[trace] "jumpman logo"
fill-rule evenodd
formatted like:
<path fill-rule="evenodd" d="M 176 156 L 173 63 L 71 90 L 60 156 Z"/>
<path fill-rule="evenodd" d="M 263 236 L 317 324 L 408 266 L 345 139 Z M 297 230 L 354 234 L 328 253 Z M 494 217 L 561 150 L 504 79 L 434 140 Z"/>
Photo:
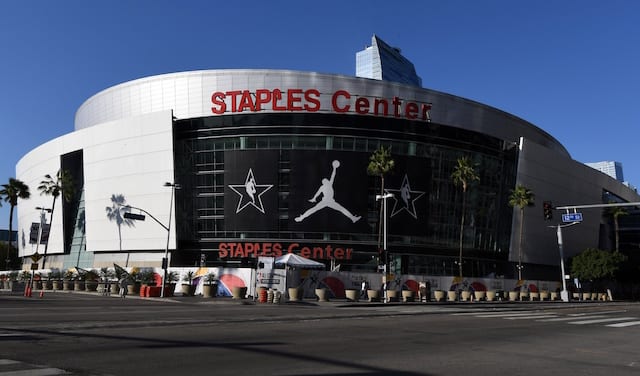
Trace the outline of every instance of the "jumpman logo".
<path fill-rule="evenodd" d="M 229 185 L 229 188 L 239 195 L 239 199 L 236 211 L 236 214 L 240 212 L 248 206 L 252 206 L 253 207 L 263 214 L 265 214 L 264 205 L 263 205 L 261 196 L 274 186 L 272 185 L 263 184 L 261 185 L 256 183 L 252 169 L 250 167 L 244 184 Z"/>
<path fill-rule="evenodd" d="M 361 219 L 361 216 L 354 215 L 341 205 L 335 201 L 333 185 L 335 178 L 337 169 L 340 165 L 339 160 L 335 160 L 331 163 L 333 168 L 330 179 L 323 178 L 321 185 L 313 197 L 307 201 L 316 204 L 301 215 L 293 219 L 297 222 L 301 222 L 309 216 L 322 209 L 327 207 L 338 211 L 350 219 L 354 223 Z M 322 198 L 318 203 L 317 200 L 322 194 Z"/>

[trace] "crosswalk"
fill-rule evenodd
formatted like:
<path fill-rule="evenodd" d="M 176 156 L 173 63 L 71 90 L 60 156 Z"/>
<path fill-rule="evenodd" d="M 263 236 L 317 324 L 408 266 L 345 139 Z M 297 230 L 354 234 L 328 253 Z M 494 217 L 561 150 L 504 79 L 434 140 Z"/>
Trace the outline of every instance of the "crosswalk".
<path fill-rule="evenodd" d="M 7 359 L 0 359 L 0 376 L 46 376 L 69 375 L 73 373 L 69 373 L 61 369 L 31 364 L 15 360 Z"/>
<path fill-rule="evenodd" d="M 536 322 L 557 323 L 565 323 L 571 325 L 601 325 L 613 328 L 617 328 L 640 327 L 640 317 L 631 316 L 624 310 L 597 311 L 581 313 L 568 313 L 556 311 L 536 310 L 500 310 L 502 311 L 484 312 L 477 311 L 475 312 L 453 313 L 456 316 L 472 316 L 475 318 L 498 318 L 508 320 L 527 320 Z"/>

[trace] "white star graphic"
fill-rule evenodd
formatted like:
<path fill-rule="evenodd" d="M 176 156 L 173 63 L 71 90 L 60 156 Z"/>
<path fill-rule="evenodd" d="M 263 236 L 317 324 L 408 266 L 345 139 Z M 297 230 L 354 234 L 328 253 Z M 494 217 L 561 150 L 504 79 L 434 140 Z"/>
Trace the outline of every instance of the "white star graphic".
<path fill-rule="evenodd" d="M 239 202 L 236 210 L 236 214 L 243 210 L 245 208 L 250 205 L 254 207 L 259 211 L 265 215 L 265 212 L 261 197 L 266 192 L 273 187 L 273 185 L 257 184 L 256 183 L 251 167 L 249 170 L 244 184 L 236 185 L 229 185 L 227 186 L 239 195 Z"/>
<path fill-rule="evenodd" d="M 393 199 L 394 203 L 390 217 L 392 218 L 396 215 L 405 210 L 415 219 L 417 219 L 417 215 L 415 206 L 415 202 L 423 196 L 426 193 L 422 191 L 412 191 L 410 185 L 408 177 L 405 173 L 400 189 L 386 189 L 384 190 L 394 194 Z"/>

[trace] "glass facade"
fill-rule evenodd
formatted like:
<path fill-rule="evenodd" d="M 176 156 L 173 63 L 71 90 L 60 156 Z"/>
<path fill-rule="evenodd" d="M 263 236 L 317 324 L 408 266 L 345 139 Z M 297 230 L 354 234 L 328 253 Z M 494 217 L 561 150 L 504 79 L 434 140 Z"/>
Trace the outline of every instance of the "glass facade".
<path fill-rule="evenodd" d="M 512 209 L 507 205 L 509 191 L 515 184 L 517 150 L 490 136 L 457 128 L 406 120 L 347 115 L 307 114 L 252 114 L 179 120 L 174 123 L 176 180 L 183 187 L 176 195 L 177 251 L 172 254 L 174 265 L 195 265 L 204 254 L 208 265 L 251 262 L 243 258 L 222 259 L 219 253 L 219 242 L 283 241 L 316 244 L 341 244 L 353 248 L 353 258 L 341 261 L 341 270 L 375 268 L 379 247 L 380 204 L 374 198 L 380 191 L 380 178 L 366 175 L 366 165 L 371 154 L 380 147 L 390 148 L 396 167 L 385 179 L 385 189 L 401 197 L 400 185 L 411 195 L 412 200 L 389 202 L 388 245 L 393 267 L 404 273 L 452 274 L 458 254 L 462 200 L 461 190 L 453 184 L 451 177 L 457 158 L 469 155 L 480 175 L 480 181 L 467 191 L 464 239 L 465 269 L 469 275 L 486 275 L 499 270 L 507 258 L 510 237 Z M 363 216 L 352 223 L 334 211 L 326 209 L 313 215 L 334 216 L 327 222 L 318 222 L 313 226 L 298 222 L 312 193 L 304 184 L 314 185 L 329 174 L 331 159 L 341 161 L 336 177 L 336 199 L 346 208 Z M 257 184 L 259 200 L 248 200 L 241 189 L 229 189 L 244 183 L 244 176 Z M 235 219 L 249 210 L 257 214 Z M 306 179 L 313 169 L 320 171 L 311 179 Z M 347 198 L 345 191 L 353 194 Z"/>

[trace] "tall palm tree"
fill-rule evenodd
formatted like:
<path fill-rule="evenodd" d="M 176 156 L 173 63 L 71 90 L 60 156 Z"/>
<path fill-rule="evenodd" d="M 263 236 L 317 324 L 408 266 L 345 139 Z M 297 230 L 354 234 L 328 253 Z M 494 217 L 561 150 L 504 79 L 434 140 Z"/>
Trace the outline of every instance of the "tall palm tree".
<path fill-rule="evenodd" d="M 122 246 L 121 227 L 123 224 L 130 227 L 134 225 L 134 221 L 128 218 L 124 218 L 123 213 L 129 210 L 125 207 L 126 203 L 126 200 L 122 194 L 112 194 L 111 199 L 112 206 L 105 207 L 107 218 L 111 221 L 115 221 L 118 228 L 119 242 L 119 251 L 122 251 Z M 129 257 L 129 253 L 127 253 L 127 259 L 125 265 L 127 268 Z"/>
<path fill-rule="evenodd" d="M 8 183 L 2 185 L 2 189 L 0 189 L 0 198 L 6 202 L 10 203 L 9 228 L 9 245 L 7 253 L 7 259 L 9 259 L 9 252 L 11 252 L 11 246 L 12 242 L 11 240 L 14 208 L 18 203 L 18 199 L 30 199 L 30 194 L 29 187 L 25 183 L 20 180 L 14 178 L 10 178 Z"/>
<path fill-rule="evenodd" d="M 480 179 L 475 169 L 475 164 L 466 156 L 462 156 L 457 159 L 454 169 L 451 175 L 452 180 L 454 185 L 462 187 L 462 209 L 459 242 L 459 258 L 458 262 L 459 270 L 459 276 L 462 277 L 462 265 L 463 243 L 463 239 L 466 210 L 466 194 L 468 189 L 473 182 L 481 180 Z"/>
<path fill-rule="evenodd" d="M 38 189 L 42 195 L 49 195 L 53 197 L 53 200 L 51 208 L 49 225 L 51 229 L 57 197 L 58 198 L 61 194 L 65 202 L 69 202 L 73 199 L 75 192 L 72 176 L 69 171 L 60 169 L 53 178 L 50 174 L 45 174 L 45 179 L 40 182 Z M 43 270 L 45 267 L 45 262 L 49 241 L 46 241 L 43 257 Z"/>
<path fill-rule="evenodd" d="M 518 279 L 522 280 L 522 246 L 523 238 L 524 216 L 525 207 L 534 205 L 535 196 L 531 190 L 522 185 L 518 185 L 515 189 L 511 190 L 508 203 L 512 207 L 518 207 L 520 212 L 519 242 L 518 249 Z"/>
<path fill-rule="evenodd" d="M 395 166 L 395 162 L 391 156 L 390 148 L 385 148 L 381 146 L 369 157 L 369 163 L 367 167 L 367 173 L 372 176 L 376 176 L 380 177 L 381 185 L 380 195 L 384 195 L 384 190 L 385 186 L 384 179 L 385 175 L 391 172 Z M 382 218 L 382 208 L 379 212 L 378 231 L 378 249 L 380 249 L 382 226 L 381 228 Z"/>
<path fill-rule="evenodd" d="M 612 217 L 614 222 L 615 242 L 615 251 L 619 253 L 619 222 L 618 218 L 621 216 L 628 215 L 628 212 L 624 208 L 617 206 L 609 207 L 607 211 L 606 211 L 608 215 Z"/>

